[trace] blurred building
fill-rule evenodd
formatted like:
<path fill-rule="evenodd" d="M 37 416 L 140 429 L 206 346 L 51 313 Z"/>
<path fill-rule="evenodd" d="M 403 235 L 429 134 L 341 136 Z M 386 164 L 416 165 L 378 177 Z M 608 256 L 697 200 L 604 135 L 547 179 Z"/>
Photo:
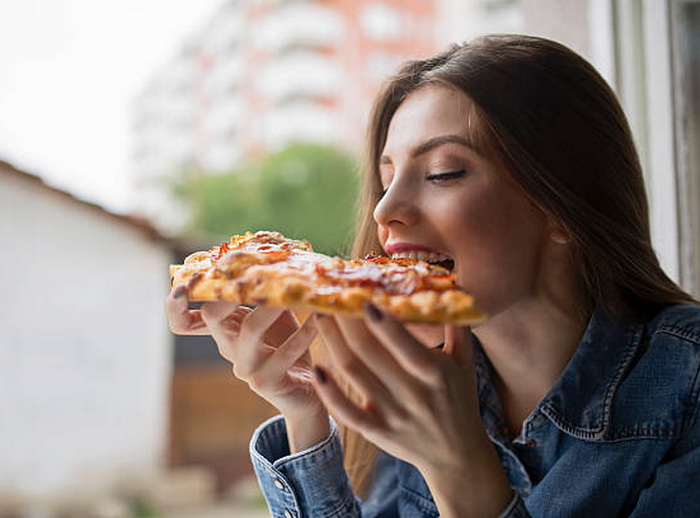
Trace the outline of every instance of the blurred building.
<path fill-rule="evenodd" d="M 146 223 L 110 212 L 42 182 L 39 178 L 0 160 L 0 219 L 4 223 L 0 238 L 0 284 L 2 291 L 0 354 L 0 516 L 58 516 L 57 509 L 79 509 L 117 493 L 143 491 L 161 476 L 167 463 L 168 405 L 173 343 L 163 313 L 163 298 L 168 289 L 167 267 L 172 261 L 171 245 Z"/>
<path fill-rule="evenodd" d="M 210 337 L 192 337 L 185 347 L 175 347 L 176 337 L 169 332 L 163 302 L 169 288 L 168 265 L 181 261 L 187 245 L 165 238 L 144 220 L 117 214 L 43 182 L 40 178 L 0 160 L 0 284 L 2 291 L 0 354 L 0 518 L 89 516 L 95 518 L 145 516 L 145 505 L 166 516 L 184 509 L 192 516 L 234 487 L 232 507 L 234 516 L 257 516 L 258 496 L 249 490 L 241 493 L 252 473 L 247 447 L 253 429 L 275 411 L 235 378 Z"/>
<path fill-rule="evenodd" d="M 429 55 L 437 49 L 438 0 L 231 0 L 224 3 L 202 30 L 193 35 L 171 62 L 163 67 L 136 100 L 133 107 L 134 181 L 140 209 L 159 223 L 171 227 L 182 223 L 183 209 L 173 204 L 166 184 L 183 171 L 212 173 L 231 170 L 244 160 L 278 150 L 293 141 L 307 141 L 330 144 L 357 151 L 361 143 L 369 105 L 381 82 L 403 59 Z"/>

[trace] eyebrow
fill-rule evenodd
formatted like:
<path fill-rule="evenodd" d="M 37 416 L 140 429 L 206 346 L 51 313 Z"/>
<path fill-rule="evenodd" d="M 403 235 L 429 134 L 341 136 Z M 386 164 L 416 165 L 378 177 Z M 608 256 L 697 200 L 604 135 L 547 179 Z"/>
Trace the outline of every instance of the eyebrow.
<path fill-rule="evenodd" d="M 411 152 L 411 157 L 416 158 L 436 148 L 449 143 L 455 143 L 468 148 L 473 151 L 475 150 L 473 143 L 468 139 L 459 135 L 448 134 L 434 137 L 419 145 Z M 387 164 L 391 163 L 391 159 L 385 155 L 380 156 L 380 164 Z"/>

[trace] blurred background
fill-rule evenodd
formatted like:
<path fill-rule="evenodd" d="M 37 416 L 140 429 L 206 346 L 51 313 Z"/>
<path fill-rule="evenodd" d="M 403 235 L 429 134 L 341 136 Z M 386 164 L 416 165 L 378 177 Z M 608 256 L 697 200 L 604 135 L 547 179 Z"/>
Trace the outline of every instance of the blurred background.
<path fill-rule="evenodd" d="M 0 517 L 164 517 L 267 516 L 248 461 L 247 444 L 254 428 L 274 412 L 236 381 L 209 338 L 180 338 L 169 334 L 162 304 L 169 288 L 168 265 L 245 230 L 274 229 L 312 242 L 321 252 L 343 254 L 350 240 L 360 153 L 369 104 L 381 83 L 406 58 L 427 56 L 451 43 L 494 32 L 518 32 L 546 36 L 565 43 L 589 59 L 617 91 L 632 124 L 647 176 L 655 247 L 668 273 L 696 296 L 700 294 L 700 0 L 225 0 L 125 0 L 107 3 L 84 0 L 4 0 L 0 5 L 0 440 Z"/>

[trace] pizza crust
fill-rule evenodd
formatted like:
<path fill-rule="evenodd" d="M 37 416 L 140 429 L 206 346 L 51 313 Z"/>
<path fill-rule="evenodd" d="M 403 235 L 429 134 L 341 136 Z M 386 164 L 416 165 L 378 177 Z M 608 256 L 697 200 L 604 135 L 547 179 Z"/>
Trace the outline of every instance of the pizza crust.
<path fill-rule="evenodd" d="M 170 272 L 173 286 L 184 284 L 188 286 L 188 298 L 192 301 L 231 301 L 248 305 L 264 305 L 350 316 L 363 316 L 363 306 L 369 301 L 405 322 L 473 324 L 482 321 L 485 315 L 477 308 L 473 297 L 459 289 L 452 274 L 440 267 L 410 259 L 373 258 L 350 261 L 315 253 L 307 242 L 288 239 L 277 232 L 262 232 L 232 237 L 230 241 L 208 251 L 197 252 L 187 257 L 182 265 L 171 265 Z"/>

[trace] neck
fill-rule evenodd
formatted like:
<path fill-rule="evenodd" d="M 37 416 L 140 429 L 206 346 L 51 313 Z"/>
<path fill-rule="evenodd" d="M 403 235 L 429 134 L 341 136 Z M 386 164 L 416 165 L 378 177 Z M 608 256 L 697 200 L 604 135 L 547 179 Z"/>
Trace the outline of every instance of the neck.
<path fill-rule="evenodd" d="M 531 300 L 521 302 L 504 313 L 495 316 L 474 330 L 480 341 L 494 369 L 494 383 L 504 408 L 509 426 L 515 432 L 519 431 L 523 421 L 534 409 L 560 377 L 577 348 L 588 320 L 576 314 L 575 310 L 567 311 L 544 301 Z"/>

